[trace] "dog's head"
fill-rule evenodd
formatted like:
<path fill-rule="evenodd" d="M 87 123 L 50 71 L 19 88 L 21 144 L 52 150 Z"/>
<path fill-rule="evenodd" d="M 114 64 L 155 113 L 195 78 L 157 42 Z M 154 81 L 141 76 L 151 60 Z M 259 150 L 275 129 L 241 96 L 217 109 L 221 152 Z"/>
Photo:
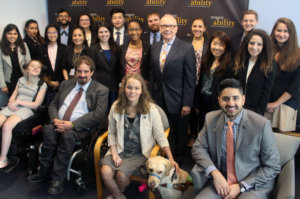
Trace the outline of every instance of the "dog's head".
<path fill-rule="evenodd" d="M 171 170 L 173 166 L 171 162 L 168 160 L 160 156 L 156 156 L 148 159 L 148 160 L 146 163 L 147 172 L 149 173 L 148 184 L 149 187 L 152 188 L 156 188 L 159 186 L 161 177 L 165 176 L 169 176 Z"/>

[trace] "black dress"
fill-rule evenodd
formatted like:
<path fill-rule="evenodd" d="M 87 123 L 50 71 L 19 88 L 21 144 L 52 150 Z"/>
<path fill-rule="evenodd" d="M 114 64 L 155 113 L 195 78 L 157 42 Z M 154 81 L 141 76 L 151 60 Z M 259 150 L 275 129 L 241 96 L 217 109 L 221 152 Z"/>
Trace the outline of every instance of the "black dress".
<path fill-rule="evenodd" d="M 37 42 L 36 42 L 31 38 L 27 35 L 26 35 L 24 39 L 24 41 L 27 45 L 28 46 L 31 58 L 32 59 L 34 59 L 39 60 L 41 56 L 40 53 L 41 49 L 41 45 Z"/>
<path fill-rule="evenodd" d="M 10 57 L 12 65 L 12 74 L 10 78 L 10 83 L 8 83 L 6 82 L 8 88 L 9 96 L 11 96 L 15 88 L 19 78 L 23 76 L 23 74 L 21 70 L 19 62 L 18 57 L 17 49 L 15 48 L 10 55 Z"/>

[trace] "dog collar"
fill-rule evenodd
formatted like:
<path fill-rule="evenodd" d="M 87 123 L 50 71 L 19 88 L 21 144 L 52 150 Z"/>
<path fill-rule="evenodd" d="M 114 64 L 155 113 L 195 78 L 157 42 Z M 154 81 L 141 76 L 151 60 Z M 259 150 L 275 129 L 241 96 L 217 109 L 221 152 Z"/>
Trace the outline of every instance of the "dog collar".
<path fill-rule="evenodd" d="M 150 176 L 154 176 L 158 178 L 159 179 L 161 179 L 161 177 L 156 174 L 153 173 L 149 173 Z"/>

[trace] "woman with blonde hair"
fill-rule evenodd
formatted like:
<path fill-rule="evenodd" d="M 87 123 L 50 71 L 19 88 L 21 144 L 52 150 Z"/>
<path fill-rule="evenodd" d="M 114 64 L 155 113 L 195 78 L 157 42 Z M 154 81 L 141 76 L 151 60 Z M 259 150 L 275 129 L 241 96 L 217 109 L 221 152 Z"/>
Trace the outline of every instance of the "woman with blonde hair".
<path fill-rule="evenodd" d="M 166 155 L 176 168 L 178 172 L 179 166 L 174 160 L 170 149 L 168 141 L 165 135 L 160 115 L 150 96 L 143 78 L 138 74 L 128 74 L 124 79 L 119 94 L 119 98 L 113 105 L 110 111 L 109 117 L 108 142 L 110 149 L 106 155 L 102 160 L 101 176 L 106 186 L 111 194 L 108 198 L 122 199 L 126 197 L 122 193 L 129 184 L 130 180 L 129 177 L 143 165 L 150 156 L 151 151 L 155 144 L 158 143 Z"/>

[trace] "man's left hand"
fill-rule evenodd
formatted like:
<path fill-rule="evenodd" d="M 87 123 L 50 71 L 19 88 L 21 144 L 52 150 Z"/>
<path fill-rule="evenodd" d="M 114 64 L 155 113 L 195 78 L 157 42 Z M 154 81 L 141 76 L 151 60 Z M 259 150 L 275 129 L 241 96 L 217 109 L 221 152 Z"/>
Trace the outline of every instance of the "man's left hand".
<path fill-rule="evenodd" d="M 240 193 L 240 188 L 239 184 L 233 184 L 229 186 L 229 194 L 225 197 L 223 198 L 226 199 L 234 199 L 238 197 Z"/>
<path fill-rule="evenodd" d="M 71 121 L 63 121 L 57 125 L 55 126 L 57 127 L 56 130 L 57 131 L 62 133 L 65 132 L 65 131 L 73 128 L 73 125 Z"/>
<path fill-rule="evenodd" d="M 191 108 L 192 107 L 187 106 L 183 106 L 182 109 L 181 113 L 181 117 L 184 117 L 190 114 Z"/>

